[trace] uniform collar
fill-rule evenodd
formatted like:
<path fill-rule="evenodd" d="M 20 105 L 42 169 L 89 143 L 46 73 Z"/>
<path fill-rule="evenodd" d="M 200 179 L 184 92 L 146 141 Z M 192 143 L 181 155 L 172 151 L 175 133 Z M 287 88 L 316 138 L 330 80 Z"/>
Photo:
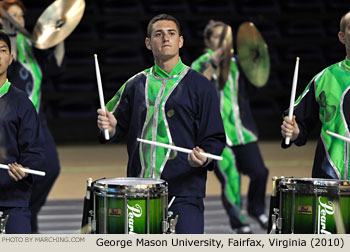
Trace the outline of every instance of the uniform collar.
<path fill-rule="evenodd" d="M 0 97 L 7 93 L 10 87 L 10 83 L 7 78 L 6 81 L 0 88 Z"/>
<path fill-rule="evenodd" d="M 209 55 L 213 55 L 214 51 L 211 49 L 206 49 L 206 51 Z"/>
<path fill-rule="evenodd" d="M 346 55 L 345 61 L 344 59 L 341 63 L 342 68 L 345 70 L 350 72 L 350 60 Z"/>
<path fill-rule="evenodd" d="M 155 61 L 155 64 L 153 68 L 152 73 L 156 76 L 162 78 L 168 78 L 173 76 L 178 75 L 187 67 L 186 65 L 182 63 L 181 59 L 180 57 L 178 62 L 169 74 L 166 72 L 159 66 L 158 66 Z"/>

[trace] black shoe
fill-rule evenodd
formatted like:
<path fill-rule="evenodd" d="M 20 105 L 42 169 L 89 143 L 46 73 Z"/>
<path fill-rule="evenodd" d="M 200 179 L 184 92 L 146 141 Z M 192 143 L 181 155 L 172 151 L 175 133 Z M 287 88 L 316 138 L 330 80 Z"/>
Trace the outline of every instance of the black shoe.
<path fill-rule="evenodd" d="M 235 229 L 234 229 L 237 234 L 253 234 L 253 232 L 250 227 L 249 225 L 245 225 L 239 228 Z"/>
<path fill-rule="evenodd" d="M 268 227 L 268 217 L 264 214 L 262 214 L 258 216 L 251 216 L 255 219 L 256 219 L 259 224 L 260 224 L 261 228 L 266 230 Z"/>

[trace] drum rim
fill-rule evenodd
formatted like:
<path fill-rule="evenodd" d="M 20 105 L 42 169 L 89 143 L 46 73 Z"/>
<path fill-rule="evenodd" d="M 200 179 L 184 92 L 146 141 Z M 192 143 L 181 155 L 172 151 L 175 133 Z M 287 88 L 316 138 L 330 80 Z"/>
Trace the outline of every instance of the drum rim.
<path fill-rule="evenodd" d="M 277 179 L 281 185 L 288 185 L 290 184 L 297 185 L 298 183 L 292 183 L 295 182 L 302 182 L 304 183 L 299 183 L 301 185 L 305 185 L 324 186 L 340 186 L 338 185 L 345 186 L 350 186 L 350 180 L 340 180 L 334 179 L 314 178 L 301 178 L 287 177 L 283 177 L 285 178 L 281 178 Z"/>
<path fill-rule="evenodd" d="M 133 177 L 122 177 L 118 178 L 107 178 L 99 179 L 94 182 L 94 184 L 106 185 L 129 186 L 141 186 L 146 185 L 144 186 L 156 185 L 166 183 L 166 181 L 162 179 L 143 178 Z M 122 182 L 133 181 L 154 181 L 158 183 L 139 184 L 141 185 L 138 185 L 120 184 L 102 183 L 105 181 L 110 180 L 114 180 Z"/>
<path fill-rule="evenodd" d="M 123 178 L 114 178 L 120 181 L 129 181 L 133 180 L 142 181 L 148 181 L 153 180 L 158 183 L 137 185 L 113 184 L 103 183 L 103 181 L 113 179 L 113 178 L 105 179 L 100 179 L 95 181 L 93 187 L 95 193 L 106 194 L 105 196 L 109 196 L 113 197 L 116 195 L 122 196 L 128 194 L 136 194 L 139 196 L 143 195 L 143 197 L 148 195 L 152 196 L 168 192 L 168 185 L 166 181 L 161 179 L 140 178 L 130 177 L 125 177 Z"/>

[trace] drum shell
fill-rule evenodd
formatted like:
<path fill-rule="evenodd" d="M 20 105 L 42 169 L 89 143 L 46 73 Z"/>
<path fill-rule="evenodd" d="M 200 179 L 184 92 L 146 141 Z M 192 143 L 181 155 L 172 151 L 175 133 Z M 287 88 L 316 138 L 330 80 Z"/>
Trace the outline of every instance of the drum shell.
<path fill-rule="evenodd" d="M 339 232 L 336 225 L 337 220 L 344 224 L 345 233 L 350 233 L 350 190 L 349 181 L 342 180 L 308 179 L 283 178 L 278 181 L 279 215 L 282 221 L 281 233 L 291 234 L 292 233 L 330 233 L 334 234 Z"/>
<path fill-rule="evenodd" d="M 94 185 L 94 213 L 95 217 L 96 233 L 108 233 L 112 234 L 131 233 L 138 233 L 142 234 L 149 233 L 163 233 L 163 223 L 167 217 L 168 190 L 167 183 L 163 180 L 156 180 L 140 178 L 116 178 L 112 185 L 103 180 L 97 181 Z"/>

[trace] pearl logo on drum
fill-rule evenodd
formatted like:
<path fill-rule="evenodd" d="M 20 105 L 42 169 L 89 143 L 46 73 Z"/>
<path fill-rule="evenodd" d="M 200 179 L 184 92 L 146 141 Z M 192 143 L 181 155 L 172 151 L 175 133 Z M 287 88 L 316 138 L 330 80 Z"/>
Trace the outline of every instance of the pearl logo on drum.
<path fill-rule="evenodd" d="M 134 217 L 136 218 L 140 218 L 142 215 L 142 208 L 139 204 L 135 204 L 134 207 L 127 205 L 128 211 L 128 222 L 129 234 L 135 234 L 134 229 Z"/>
<path fill-rule="evenodd" d="M 325 203 L 324 204 L 321 200 L 322 197 L 320 196 L 318 201 L 319 201 L 318 221 L 318 233 L 325 234 L 331 234 L 331 232 L 327 231 L 327 215 L 332 216 L 330 215 L 334 215 L 335 209 L 334 210 L 334 205 L 332 201 L 328 201 L 328 205 L 327 202 Z"/>

